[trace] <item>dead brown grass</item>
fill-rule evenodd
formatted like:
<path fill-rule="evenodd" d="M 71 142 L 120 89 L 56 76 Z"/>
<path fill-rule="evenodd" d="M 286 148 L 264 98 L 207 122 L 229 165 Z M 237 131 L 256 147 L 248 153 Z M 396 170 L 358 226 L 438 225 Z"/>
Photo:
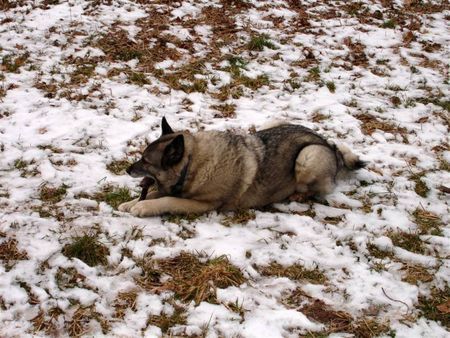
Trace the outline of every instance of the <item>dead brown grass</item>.
<path fill-rule="evenodd" d="M 65 328 L 71 337 L 78 337 L 89 333 L 89 323 L 93 320 L 97 321 L 100 325 L 102 329 L 103 334 L 106 334 L 109 330 L 110 325 L 103 315 L 95 311 L 95 308 L 92 304 L 92 306 L 84 308 L 80 306 L 74 313 L 70 321 L 65 322 Z"/>
<path fill-rule="evenodd" d="M 57 285 L 59 289 L 64 290 L 70 288 L 81 287 L 86 277 L 78 272 L 77 268 L 71 267 L 65 268 L 59 267 L 55 275 L 55 280 Z"/>
<path fill-rule="evenodd" d="M 430 297 L 419 296 L 418 307 L 424 317 L 430 320 L 438 321 L 445 327 L 450 327 L 450 288 L 446 286 L 442 289 L 432 288 Z"/>
<path fill-rule="evenodd" d="M 434 277 L 425 267 L 418 265 L 407 264 L 401 269 L 404 273 L 402 280 L 408 283 L 417 285 L 419 282 L 423 283 L 427 283 L 433 281 Z"/>
<path fill-rule="evenodd" d="M 407 130 L 405 128 L 396 126 L 389 122 L 380 120 L 369 114 L 364 113 L 356 116 L 356 118 L 362 122 L 361 128 L 364 134 L 370 135 L 377 130 L 382 130 L 380 131 L 396 134 L 406 134 Z"/>
<path fill-rule="evenodd" d="M 22 251 L 20 251 L 17 247 L 17 243 L 18 243 L 16 239 L 10 238 L 0 243 L 0 260 L 7 262 L 18 260 L 24 260 L 28 259 L 28 257 L 26 253 Z"/>
<path fill-rule="evenodd" d="M 231 264 L 226 256 L 221 256 L 214 258 L 208 258 L 204 260 L 193 254 L 186 252 L 181 252 L 178 256 L 167 259 L 154 261 L 152 260 L 146 260 L 141 263 L 143 274 L 136 282 L 147 289 L 158 291 L 173 291 L 176 297 L 183 301 L 189 301 L 194 300 L 198 305 L 201 301 L 216 302 L 216 288 L 225 288 L 231 286 L 237 286 L 246 281 L 240 270 Z M 166 275 L 171 278 L 161 283 L 160 276 Z"/>
<path fill-rule="evenodd" d="M 210 54 L 216 55 L 221 53 L 218 50 L 221 46 L 231 44 L 235 39 L 235 35 L 238 31 L 235 23 L 233 12 L 228 5 L 227 9 L 228 13 L 224 12 L 223 8 L 219 8 L 214 6 L 203 7 L 202 13 L 202 17 L 201 21 L 205 24 L 211 25 L 213 32 L 214 37 L 212 40 L 214 45 L 212 47 L 213 52 Z"/>
<path fill-rule="evenodd" d="M 235 110 L 236 106 L 235 104 L 223 104 L 219 105 L 211 105 L 210 108 L 211 108 L 218 111 L 214 116 L 216 118 L 233 118 L 237 115 L 236 114 Z"/>
<path fill-rule="evenodd" d="M 426 184 L 422 179 L 426 174 L 426 172 L 419 172 L 421 173 L 416 173 L 410 176 L 410 179 L 414 181 L 415 183 L 415 187 L 414 189 L 416 193 L 420 196 L 426 198 L 430 190 Z"/>
<path fill-rule="evenodd" d="M 166 313 L 162 313 L 159 315 L 153 315 L 149 317 L 147 321 L 147 325 L 153 325 L 159 327 L 164 335 L 170 332 L 170 328 L 177 325 L 182 325 L 186 324 L 186 318 L 187 316 L 185 308 L 179 305 L 172 301 L 172 305 L 174 309 L 170 315 Z"/>
<path fill-rule="evenodd" d="M 226 226 L 230 226 L 234 224 L 246 224 L 250 221 L 255 219 L 256 218 L 256 214 L 254 210 L 241 210 L 243 211 L 238 211 L 224 217 L 222 224 Z"/>
<path fill-rule="evenodd" d="M 425 254 L 426 250 L 426 247 L 424 243 L 421 239 L 419 233 L 408 232 L 398 231 L 400 232 L 389 231 L 386 235 L 391 239 L 394 245 L 402 248 L 409 251 L 420 254 Z"/>
<path fill-rule="evenodd" d="M 120 175 L 125 174 L 125 170 L 132 164 L 129 160 L 125 159 L 121 159 L 123 160 L 116 160 L 111 162 L 106 165 L 106 168 L 111 172 L 116 175 Z"/>
<path fill-rule="evenodd" d="M 50 308 L 47 313 L 41 310 L 36 317 L 32 318 L 31 321 L 33 325 L 33 332 L 43 332 L 50 336 L 57 336 L 59 327 L 58 322 L 58 318 L 65 313 L 58 307 Z"/>
<path fill-rule="evenodd" d="M 141 33 L 138 34 L 135 41 L 130 40 L 126 31 L 118 27 L 113 27 L 110 32 L 99 38 L 95 45 L 102 50 L 110 61 L 128 61 L 135 59 L 139 59 L 139 68 L 146 72 L 150 72 L 154 71 L 154 64 L 167 59 L 178 60 L 181 56 L 177 49 L 167 47 L 168 42 L 178 44 L 175 37 L 167 36 L 160 36 L 160 30 L 165 25 L 158 26 L 157 18 L 152 15 L 151 17 L 142 19 L 137 22 L 142 29 Z M 156 42 L 151 43 L 151 39 L 156 39 Z"/>
<path fill-rule="evenodd" d="M 53 203 L 57 203 L 61 201 L 67 193 L 67 189 L 68 187 L 64 184 L 58 187 L 52 187 L 45 184 L 41 186 L 39 194 L 40 196 L 41 201 L 46 202 Z"/>
<path fill-rule="evenodd" d="M 346 37 L 343 41 L 344 45 L 346 45 L 349 49 L 349 53 L 347 57 L 347 61 L 350 61 L 352 65 L 357 66 L 367 66 L 368 64 L 368 58 L 365 52 L 365 47 L 361 42 L 357 42 L 353 41 L 351 37 Z"/>
<path fill-rule="evenodd" d="M 135 312 L 136 308 L 137 290 L 130 290 L 132 291 L 123 292 L 119 293 L 117 297 L 112 306 L 115 310 L 113 317 L 119 319 L 123 319 L 128 309 Z"/>
<path fill-rule="evenodd" d="M 311 302 L 312 303 L 307 304 L 300 308 L 300 311 L 304 314 L 309 318 L 315 321 L 327 325 L 327 333 L 338 332 L 344 332 L 348 330 L 351 326 L 353 320 L 352 316 L 347 313 L 343 311 L 336 311 L 332 310 L 330 306 L 326 305 L 323 301 L 316 299 Z"/>
<path fill-rule="evenodd" d="M 3 72 L 7 72 L 18 73 L 20 69 L 28 60 L 30 56 L 31 55 L 27 52 L 24 53 L 19 55 L 9 55 L 3 56 L 2 61 L 0 65 L 0 70 Z"/>
<path fill-rule="evenodd" d="M 169 72 L 159 71 L 155 72 L 155 76 L 161 81 L 167 84 L 171 88 L 177 90 L 182 90 L 187 93 L 198 92 L 206 92 L 208 88 L 208 81 L 204 78 L 198 77 L 206 74 L 206 70 L 205 66 L 206 60 L 204 59 L 194 59 L 173 71 Z"/>
<path fill-rule="evenodd" d="M 387 323 L 378 321 L 373 318 L 365 317 L 354 318 L 348 313 L 344 311 L 334 309 L 322 301 L 309 296 L 300 289 L 297 289 L 285 300 L 288 305 L 297 309 L 307 316 L 310 320 L 324 324 L 326 328 L 322 331 L 318 332 L 310 332 L 308 337 L 325 337 L 333 333 L 348 333 L 360 338 L 371 338 L 385 334 L 389 331 L 389 327 Z"/>
<path fill-rule="evenodd" d="M 278 277 L 286 277 L 290 279 L 301 281 L 306 281 L 310 283 L 319 284 L 323 284 L 327 282 L 327 278 L 317 267 L 313 269 L 307 269 L 303 266 L 297 264 L 289 266 L 283 266 L 277 263 L 273 262 L 268 266 L 259 268 L 260 273 L 265 276 Z"/>
<path fill-rule="evenodd" d="M 412 214 L 415 222 L 418 226 L 420 230 L 421 235 L 429 234 L 438 236 L 442 235 L 442 230 L 441 228 L 443 224 L 441 219 L 437 215 L 422 208 L 417 208 Z"/>
<path fill-rule="evenodd" d="M 380 259 L 393 258 L 394 255 L 392 251 L 383 250 L 379 249 L 376 245 L 370 242 L 368 242 L 366 247 L 371 257 L 374 257 Z"/>

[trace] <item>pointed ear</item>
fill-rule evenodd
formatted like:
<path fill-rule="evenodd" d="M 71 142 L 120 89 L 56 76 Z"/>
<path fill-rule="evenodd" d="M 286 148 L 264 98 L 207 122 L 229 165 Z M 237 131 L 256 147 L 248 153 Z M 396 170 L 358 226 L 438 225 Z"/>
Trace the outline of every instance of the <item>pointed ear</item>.
<path fill-rule="evenodd" d="M 168 123 L 165 117 L 164 118 L 163 116 L 161 125 L 162 129 L 162 135 L 165 135 L 174 133 L 174 132 Z"/>
<path fill-rule="evenodd" d="M 184 153 L 184 135 L 178 135 L 168 144 L 164 150 L 161 160 L 161 165 L 164 170 L 178 163 L 182 160 Z"/>

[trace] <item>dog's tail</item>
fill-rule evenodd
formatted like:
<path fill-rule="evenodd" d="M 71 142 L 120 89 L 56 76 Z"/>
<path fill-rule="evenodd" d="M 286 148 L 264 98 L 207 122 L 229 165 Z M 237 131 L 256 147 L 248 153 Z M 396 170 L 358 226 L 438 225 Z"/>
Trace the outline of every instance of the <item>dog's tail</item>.
<path fill-rule="evenodd" d="M 341 144 L 337 145 L 336 146 L 336 151 L 338 155 L 341 159 L 345 168 L 351 170 L 357 170 L 363 168 L 367 165 L 367 162 L 361 160 L 358 155 L 354 154 L 349 148 Z"/>

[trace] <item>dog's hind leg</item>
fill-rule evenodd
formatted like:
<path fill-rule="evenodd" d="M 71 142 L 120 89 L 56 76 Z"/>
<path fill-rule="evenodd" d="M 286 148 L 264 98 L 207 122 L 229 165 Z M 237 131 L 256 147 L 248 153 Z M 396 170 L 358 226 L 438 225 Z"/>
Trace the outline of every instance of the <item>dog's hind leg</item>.
<path fill-rule="evenodd" d="M 323 145 L 311 145 L 304 148 L 297 157 L 295 165 L 296 191 L 301 194 L 308 195 L 314 195 L 323 196 L 329 193 L 334 189 L 337 170 L 336 156 L 334 151 L 328 147 Z"/>

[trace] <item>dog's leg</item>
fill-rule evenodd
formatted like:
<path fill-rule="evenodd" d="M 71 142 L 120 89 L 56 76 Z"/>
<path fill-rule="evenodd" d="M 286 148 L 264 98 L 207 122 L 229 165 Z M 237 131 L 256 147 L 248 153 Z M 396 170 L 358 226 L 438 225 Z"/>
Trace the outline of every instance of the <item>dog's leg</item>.
<path fill-rule="evenodd" d="M 122 212 L 129 212 L 132 207 L 139 201 L 139 197 L 128 202 L 125 202 L 119 205 L 118 210 Z"/>
<path fill-rule="evenodd" d="M 162 215 L 163 213 L 178 214 L 203 213 L 214 209 L 218 207 L 218 203 L 196 201 L 196 200 L 185 199 L 173 197 L 164 197 L 156 199 L 141 201 L 136 203 L 131 209 L 130 212 L 135 216 L 141 217 Z"/>
<path fill-rule="evenodd" d="M 130 212 L 131 208 L 139 202 L 139 198 L 136 198 L 131 201 L 123 203 L 119 205 L 118 210 L 122 212 Z M 158 191 L 152 191 L 148 193 L 146 197 L 146 200 L 153 199 L 155 199 L 162 196 L 161 195 Z"/>

